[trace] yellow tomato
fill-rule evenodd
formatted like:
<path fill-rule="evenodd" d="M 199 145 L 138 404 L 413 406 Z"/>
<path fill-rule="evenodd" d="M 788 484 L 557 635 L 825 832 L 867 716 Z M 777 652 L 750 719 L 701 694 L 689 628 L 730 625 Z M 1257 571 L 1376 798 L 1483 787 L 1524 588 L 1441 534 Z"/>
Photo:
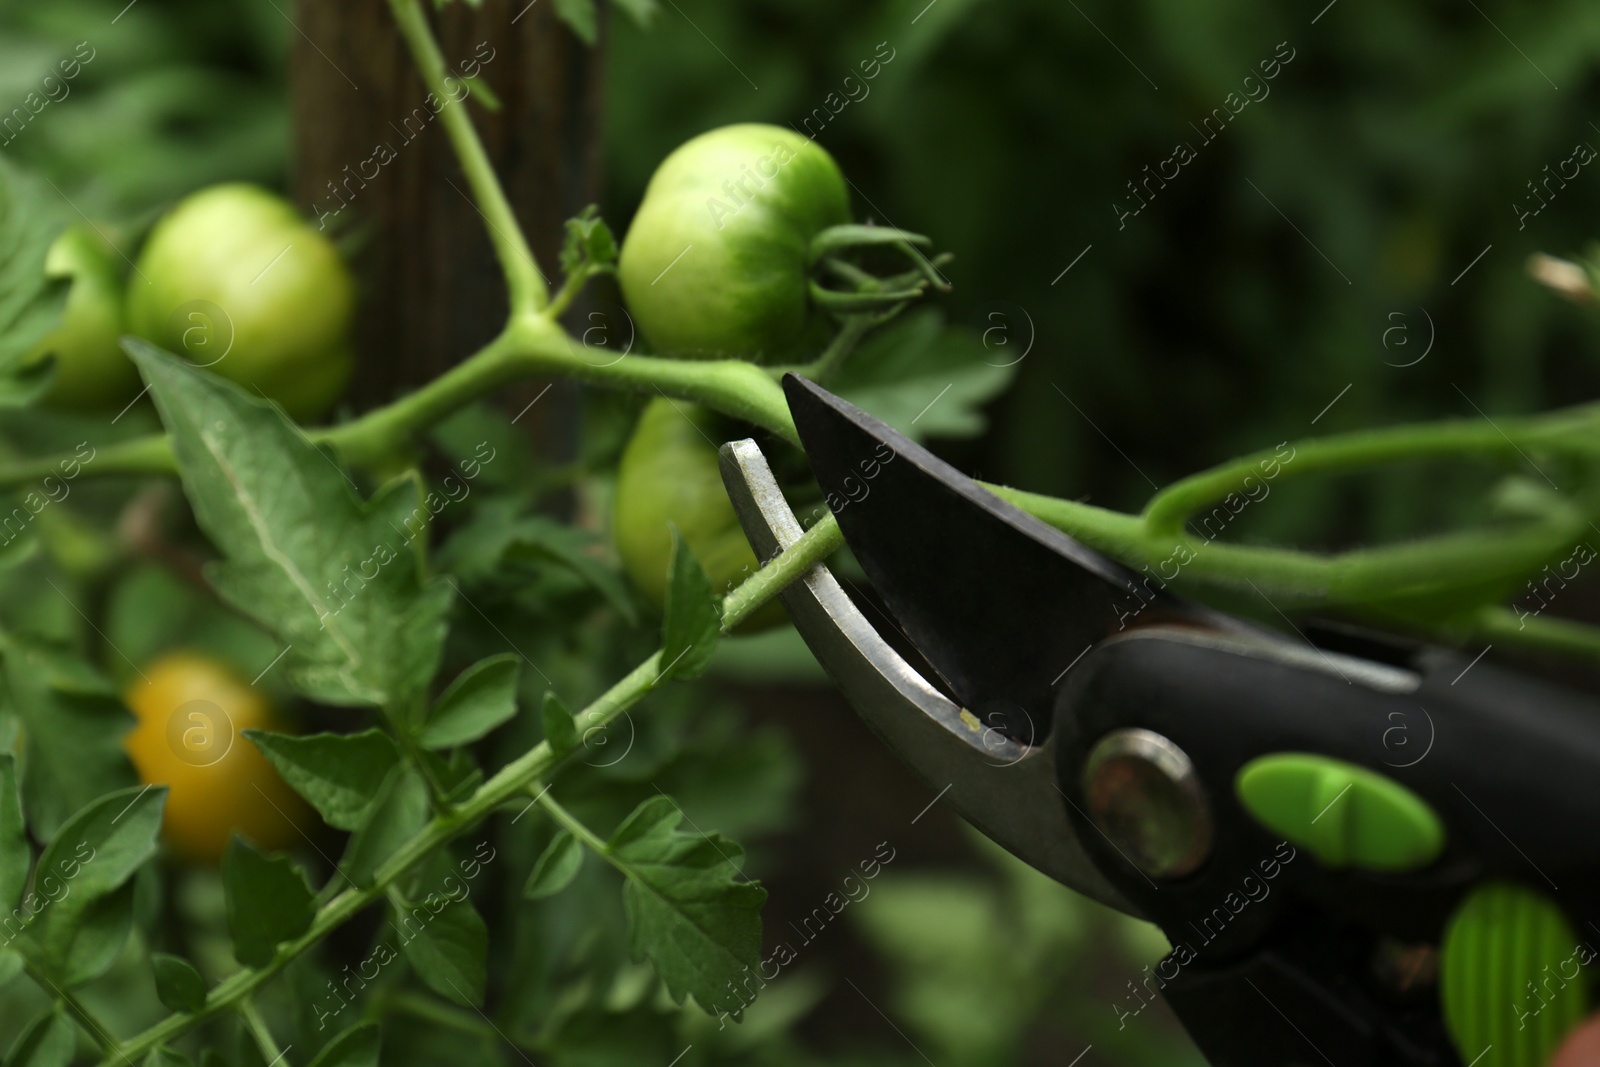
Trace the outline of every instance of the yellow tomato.
<path fill-rule="evenodd" d="M 138 723 L 125 739 L 126 748 L 143 782 L 169 786 L 163 830 L 168 846 L 186 858 L 214 862 L 221 858 L 231 833 L 236 830 L 263 848 L 282 848 L 300 837 L 295 826 L 308 824 L 308 809 L 242 732 L 248 729 L 274 729 L 279 726 L 273 708 L 263 693 L 219 661 L 195 652 L 172 652 L 144 668 L 123 694 Z"/>

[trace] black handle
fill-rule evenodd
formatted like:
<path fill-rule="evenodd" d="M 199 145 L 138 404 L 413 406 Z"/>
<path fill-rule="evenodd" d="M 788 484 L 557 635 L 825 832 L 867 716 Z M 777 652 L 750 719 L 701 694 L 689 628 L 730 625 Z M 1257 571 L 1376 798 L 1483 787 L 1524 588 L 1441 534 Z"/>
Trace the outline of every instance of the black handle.
<path fill-rule="evenodd" d="M 1065 678 L 1057 707 L 1059 773 L 1081 840 L 1115 886 L 1163 928 L 1176 950 L 1156 972 L 1170 1001 L 1212 1061 L 1220 1065 L 1318 1060 L 1308 1045 L 1318 1046 L 1336 1062 L 1428 1064 L 1457 1062 L 1427 970 L 1428 958 L 1465 895 L 1489 881 L 1522 884 L 1556 902 L 1576 930 L 1600 914 L 1600 702 L 1440 650 L 1424 650 L 1402 669 L 1289 643 L 1153 628 L 1102 644 Z M 1443 850 L 1420 870 L 1390 871 L 1331 866 L 1257 820 L 1236 794 L 1238 772 L 1258 756 L 1312 752 L 1378 773 L 1427 803 L 1446 829 Z M 1152 731 L 1178 747 L 1191 763 L 1210 815 L 1210 848 L 1197 869 L 1181 878 L 1161 878 L 1137 869 L 1092 820 L 1082 778 L 1091 749 L 1109 733 L 1131 729 Z M 1420 972 L 1395 978 L 1395 958 L 1420 960 Z M 1520 988 L 1519 975 L 1501 975 L 1499 988 Z M 1240 1019 L 1279 1020 L 1285 1025 L 1240 1026 Z M 1281 1030 L 1281 1056 L 1267 1037 Z"/>

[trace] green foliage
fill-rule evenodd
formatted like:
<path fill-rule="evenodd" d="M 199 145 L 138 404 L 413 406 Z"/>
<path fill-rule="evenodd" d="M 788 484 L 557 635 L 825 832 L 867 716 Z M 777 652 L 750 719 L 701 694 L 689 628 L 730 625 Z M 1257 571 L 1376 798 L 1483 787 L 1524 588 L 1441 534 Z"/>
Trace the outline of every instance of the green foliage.
<path fill-rule="evenodd" d="M 595 0 L 554 0 L 555 8 L 558 17 L 571 28 L 576 35 L 587 44 L 592 45 L 596 42 L 598 35 L 598 15 Z"/>
<path fill-rule="evenodd" d="M 675 548 L 659 644 L 620 573 L 604 530 L 611 468 L 638 405 L 586 395 L 585 432 L 572 462 L 522 443 L 520 427 L 485 404 L 424 435 L 413 423 L 347 466 L 274 409 L 158 352 L 137 354 L 171 436 L 199 533 L 152 478 L 123 478 L 56 503 L 5 550 L 0 578 L 0 905 L 28 899 L 81 843 L 97 849 L 0 962 L 4 1063 L 67 1067 L 88 1030 L 63 1008 L 40 1006 L 92 981 L 91 1008 L 140 1063 L 266 1067 L 274 1035 L 298 1063 L 808 1064 L 817 1061 L 790 1034 L 831 989 L 847 991 L 808 960 L 723 1027 L 760 955 L 763 891 L 724 834 L 755 843 L 751 873 L 783 867 L 763 842 L 797 817 L 798 747 L 775 727 L 750 730 L 701 673 L 712 666 L 722 621 L 699 563 Z M 1465 409 L 1527 409 L 1597 387 L 1590 321 L 1557 304 L 1520 274 L 1536 248 L 1565 251 L 1592 233 L 1591 200 L 1578 182 L 1522 231 L 1502 201 L 1582 137 L 1596 31 L 1571 3 L 1518 13 L 1506 27 L 1539 67 L 1504 47 L 1498 27 L 1431 10 L 1368 10 L 1356 26 L 1343 4 L 1308 20 L 1249 0 L 1080 10 L 1035 0 L 994 8 L 967 0 L 846 11 L 774 0 L 696 10 L 639 36 L 591 0 L 556 0 L 554 13 L 584 41 L 613 37 L 608 218 L 622 220 L 665 151 L 691 134 L 732 119 L 767 119 L 814 132 L 852 175 L 854 216 L 931 232 L 956 260 L 941 311 L 911 310 L 869 335 L 830 381 L 850 399 L 920 439 L 962 439 L 967 468 L 1032 487 L 1134 505 L 1200 456 L 1234 453 L 1321 430 Z M 148 403 L 113 425 L 17 409 L 45 382 L 20 358 L 60 307 L 38 267 L 52 234 L 81 207 L 118 248 L 136 255 L 137 234 L 164 203 L 217 177 L 283 180 L 290 21 L 269 5 L 85 1 L 20 7 L 0 19 L 0 95 L 34 91 L 90 14 L 115 43 L 0 160 L 0 407 L 8 407 L 2 451 L 31 455 L 155 428 Z M 826 1062 L 943 1065 L 1018 1063 L 1039 1045 L 1072 1053 L 1118 1025 L 1100 988 L 1155 955 L 1148 933 L 1097 911 L 985 847 L 994 871 L 889 872 L 849 922 L 889 975 L 883 1010 L 918 1054 L 829 1052 Z M 267 670 L 253 683 L 314 701 L 290 707 L 303 735 L 247 734 L 327 825 L 303 827 L 293 855 L 266 855 L 236 840 L 221 872 L 155 861 L 162 793 L 131 789 L 118 687 L 160 650 L 194 645 Z M 1285 502 L 1251 511 L 1240 533 L 1333 545 L 1451 524 L 1480 504 L 1481 471 L 1285 489 Z M 1254 104 L 1123 229 L 1111 208 L 1142 165 L 1169 154 L 1189 124 L 1288 37 L 1300 55 Z M 1498 566 L 1473 568 L 1472 604 L 1503 595 L 1586 518 L 1575 496 L 1515 485 L 1491 502 L 1547 536 L 1516 554 L 1487 534 L 1460 542 Z M 488 441 L 511 455 L 426 523 L 435 553 L 410 521 L 439 470 Z M 559 264 L 573 288 L 612 269 L 617 240 L 595 208 L 568 221 Z M 1449 324 L 1450 358 L 1409 367 L 1386 345 L 1395 310 Z M 1151 1062 L 1193 1062 L 1161 1025 L 1139 1026 L 1096 1054 Z M 773 684 L 793 633 L 744 652 L 740 684 Z M 244 1002 L 228 977 L 236 961 L 284 967 Z M 1390 590 L 1458 608 L 1461 582 Z M 1564 486 L 1591 483 L 1585 465 L 1549 468 Z M 616 374 L 636 389 L 661 388 L 627 360 Z M 553 785 L 577 815 L 527 801 Z M 292 963 L 276 958 L 284 940 L 316 933 Z M 614 6 L 645 24 L 657 0 Z M 471 94 L 492 111 L 499 101 L 480 78 Z"/>
<path fill-rule="evenodd" d="M 767 891 L 742 877 L 743 848 L 718 834 L 688 833 L 678 829 L 684 813 L 670 797 L 657 796 L 642 802 L 605 843 L 604 853 L 627 877 L 624 899 L 627 911 L 630 947 L 636 959 L 650 959 L 675 1001 L 692 995 L 705 1012 L 738 1011 L 738 1005 L 727 1005 L 729 983 L 740 981 L 760 958 L 760 908 Z"/>
<path fill-rule="evenodd" d="M 486 961 L 488 934 L 484 920 L 468 899 L 451 899 L 431 892 L 419 902 L 396 897 L 393 924 L 399 934 L 403 953 L 423 982 L 436 993 L 469 1007 L 482 1007 L 487 982 Z"/>
<path fill-rule="evenodd" d="M 381 1032 L 375 1024 L 360 1024 L 343 1032 L 336 1037 L 311 1061 L 310 1067 L 377 1067 L 381 1042 Z"/>
<path fill-rule="evenodd" d="M 60 199 L 36 178 L 24 174 L 4 158 L 0 158 L 0 247 L 6 250 L 0 265 L 0 409 L 28 405 L 49 386 L 50 366 L 31 362 L 27 358 L 34 345 L 58 322 L 67 288 L 65 280 L 47 278 L 44 271 L 45 255 L 66 224 Z"/>
<path fill-rule="evenodd" d="M 76 1034 L 72 1023 L 59 1009 L 47 1013 L 30 1023 L 12 1046 L 4 1060 L 5 1067 L 69 1067 L 76 1047 Z"/>
<path fill-rule="evenodd" d="M 939 312 L 925 309 L 912 312 L 867 340 L 830 386 L 836 392 L 914 439 L 978 436 L 987 425 L 982 407 L 1005 390 L 1016 372 L 999 354 L 990 354 L 974 331 L 946 327 Z"/>
<path fill-rule="evenodd" d="M 352 734 L 320 734 L 303 737 L 252 730 L 244 735 L 259 748 L 289 784 L 317 809 L 328 825 L 345 830 L 357 830 L 374 805 L 385 782 L 399 760 L 393 740 L 376 728 Z"/>
<path fill-rule="evenodd" d="M 559 755 L 570 751 L 578 745 L 579 739 L 572 713 L 552 690 L 544 694 L 541 703 L 541 717 L 546 741 Z"/>
<path fill-rule="evenodd" d="M 25 949 L 61 986 L 75 987 L 101 975 L 112 965 L 131 929 L 133 914 L 132 876 L 155 853 L 166 788 L 148 786 L 117 791 L 99 798 L 64 822 L 42 852 L 33 874 L 32 892 L 50 903 L 40 905 L 33 922 L 26 929 Z"/>
<path fill-rule="evenodd" d="M 397 765 L 392 770 L 352 837 L 340 866 L 343 873 L 353 884 L 364 887 L 372 885 L 378 867 L 425 824 L 430 813 L 428 791 L 422 774 L 412 767 Z"/>
<path fill-rule="evenodd" d="M 55 643 L 29 634 L 0 634 L 0 656 L 9 708 L 18 718 L 24 733 L 22 780 L 24 808 L 31 828 L 40 838 L 54 835 L 67 816 L 83 807 L 106 789 L 132 784 L 134 777 L 119 740 L 131 718 L 102 675 L 88 663 Z"/>
<path fill-rule="evenodd" d="M 563 274 L 570 277 L 581 272 L 592 274 L 614 271 L 619 251 L 617 243 L 610 228 L 600 216 L 598 206 L 590 204 L 579 215 L 565 222 L 565 236 L 560 258 L 560 263 Z M 593 0 L 583 0 L 592 5 Z"/>
<path fill-rule="evenodd" d="M 474 741 L 516 715 L 516 696 L 521 658 L 515 654 L 502 654 L 479 661 L 461 674 L 440 697 L 430 710 L 419 735 L 421 743 L 432 749 L 449 749 Z"/>
<path fill-rule="evenodd" d="M 129 352 L 142 371 L 173 438 L 188 495 L 200 525 L 227 558 L 208 577 L 224 597 L 289 643 L 284 668 L 304 694 L 329 703 L 349 705 L 396 705 L 410 699 L 426 685 L 441 655 L 450 590 L 444 583 L 422 579 L 420 545 L 403 531 L 425 513 L 416 479 L 397 480 L 370 501 L 357 500 L 341 472 L 274 405 L 143 343 L 129 340 Z"/>
<path fill-rule="evenodd" d="M 237 834 L 230 842 L 223 863 L 223 877 L 226 890 L 228 923 L 233 938 L 235 958 L 247 966 L 260 967 L 271 961 L 278 945 L 301 935 L 309 928 L 314 912 L 313 895 L 304 875 L 288 855 L 266 855 Z"/>
<path fill-rule="evenodd" d="M 8 913 L 14 910 L 22 899 L 32 862 L 32 856 L 27 837 L 15 760 L 10 755 L 0 755 L 0 913 Z"/>
<path fill-rule="evenodd" d="M 672 532 L 673 552 L 668 569 L 666 599 L 662 631 L 661 678 L 693 679 L 703 671 L 714 653 L 721 634 L 721 604 L 713 595 L 709 578 L 675 527 Z"/>
<path fill-rule="evenodd" d="M 535 900 L 555 895 L 572 883 L 581 869 L 584 852 L 582 845 L 573 834 L 564 830 L 556 834 L 536 862 L 523 890 L 524 898 Z"/>
<path fill-rule="evenodd" d="M 193 1013 L 202 1009 L 206 999 L 206 985 L 203 978 L 190 962 L 180 957 L 160 952 L 151 954 L 151 962 L 157 994 L 163 1005 L 174 1011 Z"/>

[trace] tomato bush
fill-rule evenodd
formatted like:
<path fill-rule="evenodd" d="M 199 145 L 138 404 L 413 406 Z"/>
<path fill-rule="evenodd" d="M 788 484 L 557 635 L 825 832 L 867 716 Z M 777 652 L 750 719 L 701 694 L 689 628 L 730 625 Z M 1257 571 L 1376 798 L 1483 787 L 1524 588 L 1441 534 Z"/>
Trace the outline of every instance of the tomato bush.
<path fill-rule="evenodd" d="M 16 253 L 0 280 L 0 403 L 8 417 L 0 523 L 0 1026 L 15 1063 L 271 1064 L 295 1051 L 320 1066 L 501 1061 L 513 1050 L 557 1063 L 821 1063 L 790 1031 L 824 993 L 786 933 L 763 935 L 760 847 L 799 808 L 796 746 L 730 708 L 719 678 L 773 680 L 808 668 L 774 596 L 841 545 L 828 501 L 806 479 L 773 364 L 790 363 L 915 436 L 972 437 L 1013 371 L 976 337 L 915 302 L 947 283 L 926 237 L 853 220 L 849 181 L 815 141 L 780 127 L 740 124 L 697 136 L 663 159 L 621 244 L 592 209 L 569 221 L 557 288 L 541 272 L 468 115 L 494 98 L 449 77 L 419 0 L 391 0 L 449 142 L 509 284 L 502 331 L 440 378 L 367 413 L 321 427 L 351 372 L 353 283 L 334 246 L 273 192 L 198 174 L 123 266 L 63 215 L 44 180 L 0 162 L 0 243 Z M 1580 408 L 1475 427 L 1423 424 L 1285 443 L 1170 483 L 1136 515 L 994 486 L 1024 509 L 1180 589 L 1238 608 L 1270 573 L 1274 611 L 1331 610 L 1429 635 L 1600 656 L 1594 628 L 1519 616 L 1504 602 L 1596 521 L 1591 495 L 1508 480 L 1486 501 L 1484 522 L 1421 542 L 1333 555 L 1199 538 L 1189 520 L 1230 522 L 1263 485 L 1424 456 L 1504 463 L 1526 450 L 1572 486 L 1592 485 L 1596 413 Z M 1095 982 L 1072 963 L 1093 937 L 1086 910 L 1037 873 L 979 845 L 994 878 L 968 885 L 901 872 L 886 841 L 852 859 L 853 883 L 822 906 L 883 952 L 916 1026 L 957 1064 L 1019 1059 L 1034 1016 Z M 776 560 L 758 560 L 744 540 L 716 470 L 715 446 L 745 433 L 763 441 L 809 530 Z M 631 397 L 590 403 L 584 450 L 570 465 L 536 453 L 492 392 L 531 377 L 563 377 Z M 619 358 L 559 324 L 595 277 L 614 272 L 646 345 Z M 1110 920 L 1098 927 L 1142 960 L 1160 953 L 1147 928 Z M 584 4 L 560 7 L 584 34 Z"/>

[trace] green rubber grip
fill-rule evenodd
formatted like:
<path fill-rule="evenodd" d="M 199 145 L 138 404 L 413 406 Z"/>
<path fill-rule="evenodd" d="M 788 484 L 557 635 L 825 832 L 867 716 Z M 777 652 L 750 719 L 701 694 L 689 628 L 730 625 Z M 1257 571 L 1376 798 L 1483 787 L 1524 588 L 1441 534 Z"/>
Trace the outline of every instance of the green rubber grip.
<path fill-rule="evenodd" d="M 1516 885 L 1491 883 L 1472 891 L 1449 920 L 1440 951 L 1440 990 L 1445 1020 L 1462 1062 L 1484 1067 L 1546 1067 L 1563 1039 L 1590 1011 L 1591 966 L 1597 957 L 1594 947 L 1577 936 L 1563 912 L 1543 894 Z"/>

